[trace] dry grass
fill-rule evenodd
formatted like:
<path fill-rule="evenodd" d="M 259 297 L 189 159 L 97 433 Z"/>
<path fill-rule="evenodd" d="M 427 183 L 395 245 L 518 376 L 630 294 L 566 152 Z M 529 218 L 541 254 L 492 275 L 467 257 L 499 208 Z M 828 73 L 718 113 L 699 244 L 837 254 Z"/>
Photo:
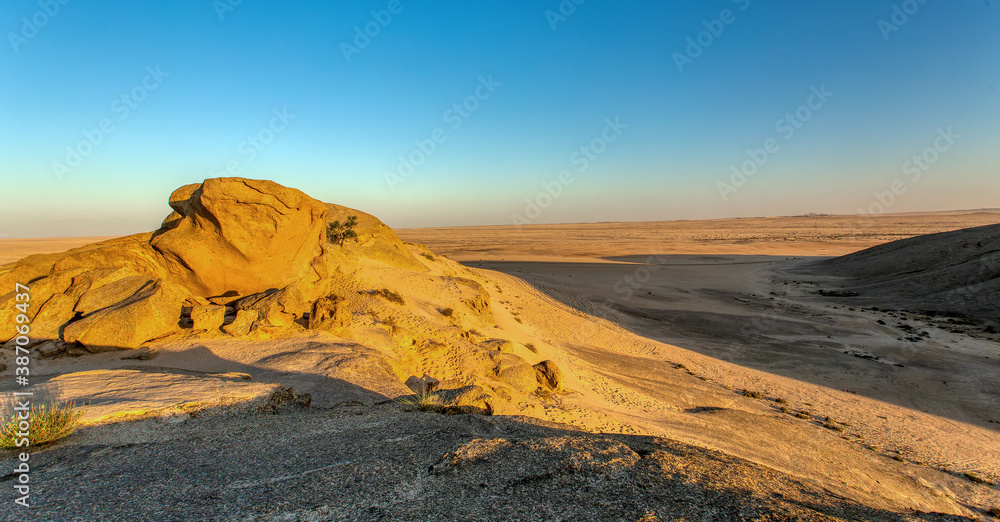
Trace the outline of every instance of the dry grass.
<path fill-rule="evenodd" d="M 823 427 L 835 431 L 839 432 L 843 432 L 844 428 L 838 424 L 830 417 L 826 417 L 824 422 Z"/>
<path fill-rule="evenodd" d="M 38 446 L 53 442 L 68 436 L 74 432 L 84 412 L 76 410 L 74 403 L 59 405 L 53 404 L 33 406 L 30 411 L 29 420 L 30 426 L 28 439 L 30 446 Z M 9 421 L 0 426 L 0 448 L 12 449 L 18 447 L 17 442 L 24 437 L 17 434 L 22 431 L 18 425 L 20 420 L 16 415 L 12 415 Z"/>
<path fill-rule="evenodd" d="M 974 483 L 978 484 L 982 484 L 986 483 L 986 481 L 974 473 L 968 472 L 963 474 L 967 479 Z"/>
<path fill-rule="evenodd" d="M 393 303 L 400 305 L 404 305 L 405 301 L 401 294 L 392 290 L 385 288 L 380 289 L 372 291 L 372 295 L 381 297 Z"/>
<path fill-rule="evenodd" d="M 441 398 L 436 392 L 426 391 L 414 395 L 397 399 L 398 403 L 412 410 L 437 413 L 441 412 L 444 408 L 443 402 Z"/>

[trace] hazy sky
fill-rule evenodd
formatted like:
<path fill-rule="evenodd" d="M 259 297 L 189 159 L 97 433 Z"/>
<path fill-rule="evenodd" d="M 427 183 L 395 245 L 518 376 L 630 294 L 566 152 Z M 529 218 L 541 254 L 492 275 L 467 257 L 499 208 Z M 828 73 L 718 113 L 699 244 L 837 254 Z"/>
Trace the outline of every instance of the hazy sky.
<path fill-rule="evenodd" d="M 0 4 L 0 144 L 3 203 L 0 207 L 0 237 L 119 234 L 154 229 L 169 212 L 167 197 L 178 186 L 224 175 L 271 179 L 321 199 L 366 210 L 395 227 L 417 226 L 674 219 L 743 216 L 928 210 L 1000 207 L 1000 6 L 985 0 L 670 1 L 550 0 L 283 2 L 204 0 L 126 2 L 105 0 L 6 0 Z"/>

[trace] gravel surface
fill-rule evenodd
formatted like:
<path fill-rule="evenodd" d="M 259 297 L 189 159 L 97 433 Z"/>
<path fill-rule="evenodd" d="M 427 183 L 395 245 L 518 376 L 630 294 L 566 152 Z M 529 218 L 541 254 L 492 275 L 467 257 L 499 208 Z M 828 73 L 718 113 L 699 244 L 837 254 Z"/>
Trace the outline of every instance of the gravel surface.
<path fill-rule="evenodd" d="M 395 404 L 368 406 L 349 404 L 325 411 L 287 411 L 271 415 L 222 414 L 203 417 L 162 419 L 90 428 L 32 456 L 32 508 L 5 507 L 0 513 L 1 520 L 119 521 L 222 520 L 269 521 L 378 520 L 964 520 L 957 517 L 910 513 L 894 513 L 868 508 L 772 470 L 724 454 L 654 437 L 586 433 L 526 418 L 404 412 Z M 3 490 L 11 491 L 15 475 L 0 476 Z M 14 469 L 11 454 L 4 454 L 5 469 Z"/>

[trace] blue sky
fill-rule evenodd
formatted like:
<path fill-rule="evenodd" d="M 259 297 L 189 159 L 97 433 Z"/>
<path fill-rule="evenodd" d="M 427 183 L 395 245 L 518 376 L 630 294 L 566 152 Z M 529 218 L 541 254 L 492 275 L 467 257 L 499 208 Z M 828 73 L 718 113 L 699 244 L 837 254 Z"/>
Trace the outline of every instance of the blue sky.
<path fill-rule="evenodd" d="M 607 0 L 434 2 L 423 0 L 332 2 L 42 0 L 9 0 L 0 5 L 0 177 L 6 202 L 0 209 L 0 237 L 108 235 L 151 230 L 168 214 L 167 197 L 176 187 L 232 172 L 243 177 L 271 179 L 319 198 L 372 212 L 394 227 L 450 225 L 653 220 L 822 213 L 895 212 L 1000 206 L 1000 5 L 982 0 L 857 0 L 813 2 L 746 0 L 612 2 Z M 417 167 L 400 169 L 400 157 L 419 160 Z"/>

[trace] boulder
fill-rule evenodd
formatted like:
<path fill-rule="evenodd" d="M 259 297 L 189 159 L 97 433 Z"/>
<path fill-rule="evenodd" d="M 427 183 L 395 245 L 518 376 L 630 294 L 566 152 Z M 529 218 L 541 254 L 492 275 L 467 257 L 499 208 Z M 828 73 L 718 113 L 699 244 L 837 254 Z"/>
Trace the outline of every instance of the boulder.
<path fill-rule="evenodd" d="M 501 401 L 486 388 L 476 385 L 471 385 L 451 390 L 444 390 L 437 392 L 443 406 L 442 413 L 449 414 L 470 414 L 493 415 L 494 407 Z"/>
<path fill-rule="evenodd" d="M 322 253 L 325 243 L 326 205 L 297 190 L 287 188 L 270 181 L 238 178 L 218 178 L 207 180 L 196 188 L 186 186 L 177 190 L 171 198 L 171 206 L 180 217 L 169 221 L 173 228 L 159 231 L 149 243 L 161 255 L 170 272 L 196 295 L 208 297 L 234 292 L 239 295 L 249 295 L 287 286 L 297 280 L 310 278 L 312 261 Z"/>
<path fill-rule="evenodd" d="M 545 389 L 556 391 L 561 389 L 562 385 L 562 379 L 561 372 L 556 364 L 550 360 L 545 360 L 533 366 L 538 384 Z"/>
<path fill-rule="evenodd" d="M 240 337 L 248 335 L 255 325 L 255 323 L 258 319 L 258 311 L 254 309 L 245 309 L 238 311 L 235 319 L 231 324 L 223 326 L 223 330 L 231 336 Z"/>
<path fill-rule="evenodd" d="M 411 376 L 405 381 L 405 385 L 417 394 L 424 394 L 433 392 L 440 386 L 440 380 L 430 376 L 425 373 L 423 377 Z"/>
<path fill-rule="evenodd" d="M 54 339 L 59 337 L 59 329 L 75 317 L 74 309 L 77 300 L 65 294 L 55 294 L 42 304 L 31 323 L 30 338 Z"/>
<path fill-rule="evenodd" d="M 513 342 L 506 339 L 491 338 L 479 344 L 482 346 L 492 351 L 496 351 L 505 353 L 509 353 L 514 351 L 515 346 Z"/>
<path fill-rule="evenodd" d="M 38 345 L 36 351 L 41 358 L 50 358 L 65 354 L 68 345 L 63 341 L 59 340 L 48 340 Z"/>
<path fill-rule="evenodd" d="M 321 330 L 335 332 L 351 325 L 353 319 L 353 315 L 347 308 L 339 297 L 332 295 L 316 300 L 312 306 L 308 326 L 309 329 Z"/>
<path fill-rule="evenodd" d="M 238 310 L 256 310 L 258 314 L 258 320 L 263 324 L 268 326 L 283 327 L 292 326 L 295 321 L 305 316 L 310 310 L 311 306 L 305 300 L 300 290 L 293 285 L 280 290 L 261 293 L 246 297 L 234 303 L 234 307 Z"/>
<path fill-rule="evenodd" d="M 516 355 L 507 353 L 501 353 L 497 359 L 497 363 L 495 367 L 495 372 L 498 378 L 521 392 L 528 393 L 537 389 L 536 370 L 522 358 Z"/>
<path fill-rule="evenodd" d="M 196 305 L 192 307 L 191 316 L 194 330 L 200 330 L 215 331 L 222 327 L 225 321 L 226 307 L 219 305 L 213 305 Z"/>
<path fill-rule="evenodd" d="M 130 297 L 146 286 L 154 283 L 148 276 L 135 275 L 127 277 L 86 291 L 76 303 L 74 310 L 85 315 L 121 302 Z"/>
<path fill-rule="evenodd" d="M 104 351 L 121 348 L 137 348 L 147 341 L 164 336 L 178 329 L 178 322 L 184 297 L 184 290 L 164 281 L 155 281 L 121 302 L 86 315 L 79 320 L 71 323 L 63 328 L 63 339 L 70 343 L 79 342 L 92 352 Z"/>

